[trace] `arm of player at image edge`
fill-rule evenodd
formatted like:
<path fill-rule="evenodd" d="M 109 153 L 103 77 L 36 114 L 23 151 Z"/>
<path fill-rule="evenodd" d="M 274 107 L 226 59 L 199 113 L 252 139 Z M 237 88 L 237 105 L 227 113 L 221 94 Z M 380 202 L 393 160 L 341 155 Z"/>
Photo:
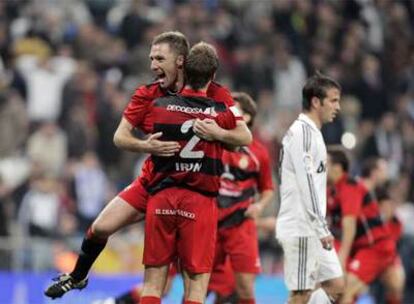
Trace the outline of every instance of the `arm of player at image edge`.
<path fill-rule="evenodd" d="M 150 134 L 146 139 L 140 139 L 136 137 L 133 133 L 134 127 L 123 117 L 114 134 L 113 140 L 115 145 L 119 148 L 125 150 L 133 152 L 142 153 L 148 153 L 154 155 L 166 157 L 172 156 L 180 150 L 180 146 L 178 142 L 174 141 L 162 141 L 158 139 L 162 136 L 161 132 Z"/>
<path fill-rule="evenodd" d="M 219 141 L 223 143 L 230 149 L 240 146 L 248 145 L 252 142 L 253 138 L 251 133 L 249 129 L 244 121 L 240 119 L 236 120 L 236 124 L 235 128 L 231 129 L 226 129 L 219 126 L 215 120 L 211 119 L 206 119 L 202 120 L 198 119 L 194 123 L 193 128 L 195 133 L 200 137 L 206 140 L 215 140 Z"/>
<path fill-rule="evenodd" d="M 304 150 L 302 133 L 298 133 L 291 140 L 289 149 L 296 174 L 295 173 L 297 183 L 300 187 L 300 193 L 302 197 L 301 201 L 304 206 L 310 222 L 316 234 L 321 241 L 324 248 L 330 250 L 333 246 L 333 237 L 328 227 L 326 220 L 320 211 L 320 203 L 317 190 L 314 183 L 315 170 L 313 164 L 312 156 L 309 152 Z"/>

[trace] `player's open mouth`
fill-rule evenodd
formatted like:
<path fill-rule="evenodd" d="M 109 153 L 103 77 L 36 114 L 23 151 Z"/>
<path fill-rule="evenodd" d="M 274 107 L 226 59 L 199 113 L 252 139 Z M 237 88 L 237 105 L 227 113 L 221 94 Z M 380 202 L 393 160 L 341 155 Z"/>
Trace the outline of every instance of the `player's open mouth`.
<path fill-rule="evenodd" d="M 166 78 L 166 74 L 164 73 L 160 73 L 162 74 L 158 74 L 156 77 L 156 81 L 160 82 L 158 83 L 162 83 L 164 82 Z"/>

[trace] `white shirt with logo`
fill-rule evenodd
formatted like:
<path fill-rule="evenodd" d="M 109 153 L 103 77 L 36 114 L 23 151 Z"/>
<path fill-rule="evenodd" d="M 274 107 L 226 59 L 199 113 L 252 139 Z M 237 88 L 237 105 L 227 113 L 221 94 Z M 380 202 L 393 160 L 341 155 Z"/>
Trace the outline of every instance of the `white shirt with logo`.
<path fill-rule="evenodd" d="M 321 131 L 309 117 L 302 113 L 290 127 L 282 141 L 282 148 L 280 152 L 279 173 L 280 208 L 277 219 L 276 235 L 278 239 L 293 237 L 306 237 L 315 236 L 319 239 L 330 235 L 325 218 L 326 216 L 326 200 L 327 174 L 326 170 L 327 152 Z"/>

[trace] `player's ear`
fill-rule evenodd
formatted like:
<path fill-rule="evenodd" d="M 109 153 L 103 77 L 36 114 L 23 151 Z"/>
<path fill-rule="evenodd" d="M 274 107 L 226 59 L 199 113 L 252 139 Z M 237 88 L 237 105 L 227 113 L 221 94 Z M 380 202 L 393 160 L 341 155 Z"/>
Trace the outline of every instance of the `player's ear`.
<path fill-rule="evenodd" d="M 319 108 L 317 107 L 321 105 L 321 101 L 320 98 L 319 98 L 315 96 L 314 95 L 311 99 L 311 107 L 314 106 L 312 107 Z"/>
<path fill-rule="evenodd" d="M 184 64 L 184 56 L 182 55 L 178 55 L 176 59 L 176 63 L 178 68 L 183 68 Z"/>

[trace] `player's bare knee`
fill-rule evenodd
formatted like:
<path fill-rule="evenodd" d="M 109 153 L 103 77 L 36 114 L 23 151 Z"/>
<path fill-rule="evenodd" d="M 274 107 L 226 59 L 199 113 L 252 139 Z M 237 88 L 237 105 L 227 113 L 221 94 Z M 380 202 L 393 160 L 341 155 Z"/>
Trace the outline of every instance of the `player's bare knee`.
<path fill-rule="evenodd" d="M 254 288 L 252 283 L 245 281 L 241 282 L 238 282 L 237 286 L 236 287 L 236 291 L 239 297 L 243 299 L 248 299 L 253 298 L 254 294 Z"/>
<path fill-rule="evenodd" d="M 99 217 L 92 223 L 91 227 L 91 231 L 94 236 L 100 238 L 108 238 L 112 233 L 111 229 L 110 228 L 104 221 L 100 220 L 99 221 Z"/>
<path fill-rule="evenodd" d="M 337 278 L 333 280 L 329 281 L 329 283 L 328 284 L 324 283 L 323 282 L 322 287 L 331 300 L 335 301 L 339 300 L 342 296 L 344 292 L 345 288 L 345 281 L 343 277 L 339 278 Z"/>

